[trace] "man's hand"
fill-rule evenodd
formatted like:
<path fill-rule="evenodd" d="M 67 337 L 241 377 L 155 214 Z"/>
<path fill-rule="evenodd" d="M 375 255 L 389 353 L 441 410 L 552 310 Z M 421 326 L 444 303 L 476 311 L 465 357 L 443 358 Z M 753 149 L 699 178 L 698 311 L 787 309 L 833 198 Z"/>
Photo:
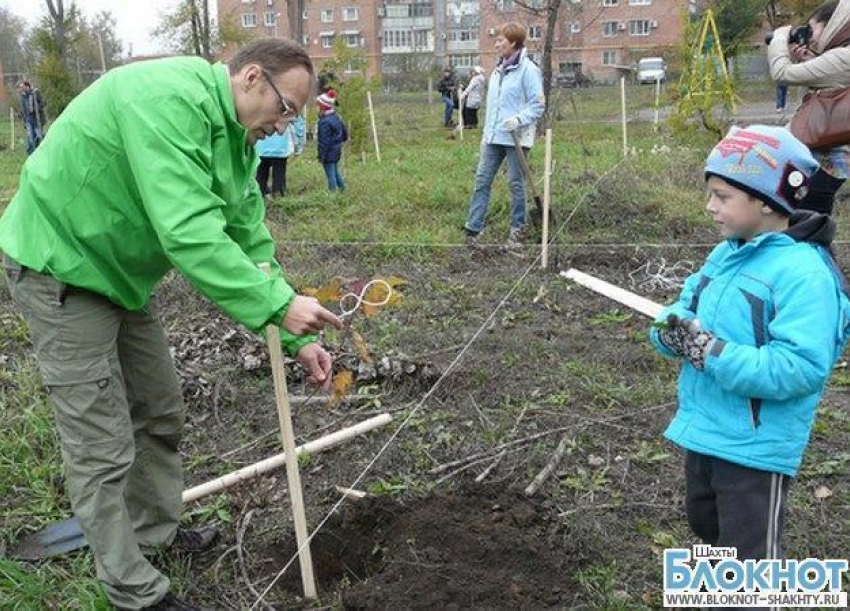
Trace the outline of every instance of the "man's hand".
<path fill-rule="evenodd" d="M 503 122 L 502 127 L 505 131 L 512 132 L 517 129 L 520 125 L 519 119 L 516 117 L 510 117 Z"/>
<path fill-rule="evenodd" d="M 304 368 L 307 374 L 307 383 L 314 385 L 319 386 L 326 391 L 330 389 L 332 382 L 332 360 L 329 354 L 316 342 L 307 344 L 300 349 L 297 355 L 296 359 Z"/>
<path fill-rule="evenodd" d="M 328 324 L 340 329 L 343 325 L 341 320 L 331 312 L 320 305 L 316 298 L 296 295 L 292 300 L 282 323 L 284 329 L 295 335 L 303 335 L 319 332 Z"/>

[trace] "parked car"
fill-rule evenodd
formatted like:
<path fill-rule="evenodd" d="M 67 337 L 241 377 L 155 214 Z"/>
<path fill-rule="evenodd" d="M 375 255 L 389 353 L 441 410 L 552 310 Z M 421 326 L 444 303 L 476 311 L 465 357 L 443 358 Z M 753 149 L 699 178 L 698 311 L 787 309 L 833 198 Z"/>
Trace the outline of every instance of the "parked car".
<path fill-rule="evenodd" d="M 591 80 L 580 71 L 569 72 L 571 73 L 559 74 L 555 77 L 555 86 L 563 88 L 568 88 L 587 87 L 592 84 Z"/>
<path fill-rule="evenodd" d="M 663 58 L 659 57 L 648 57 L 639 60 L 637 68 L 637 79 L 639 84 L 653 84 L 657 81 L 664 82 L 666 77 L 666 65 Z"/>

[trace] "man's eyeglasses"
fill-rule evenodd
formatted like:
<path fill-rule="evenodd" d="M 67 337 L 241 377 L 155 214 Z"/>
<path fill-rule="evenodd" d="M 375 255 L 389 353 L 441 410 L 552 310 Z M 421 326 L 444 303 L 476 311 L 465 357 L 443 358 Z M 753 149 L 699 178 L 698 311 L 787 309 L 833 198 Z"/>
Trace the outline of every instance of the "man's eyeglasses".
<path fill-rule="evenodd" d="M 281 107 L 281 116 L 286 119 L 294 117 L 297 113 L 295 107 L 286 100 L 284 98 L 273 82 L 273 81 L 269 73 L 265 70 L 263 70 L 263 75 L 277 96 Z"/>

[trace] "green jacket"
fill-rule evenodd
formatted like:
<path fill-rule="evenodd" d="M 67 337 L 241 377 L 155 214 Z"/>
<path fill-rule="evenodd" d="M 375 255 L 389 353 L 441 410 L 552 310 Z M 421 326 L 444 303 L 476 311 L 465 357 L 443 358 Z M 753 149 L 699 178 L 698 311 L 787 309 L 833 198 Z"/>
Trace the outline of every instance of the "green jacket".
<path fill-rule="evenodd" d="M 175 268 L 234 319 L 257 332 L 272 323 L 279 323 L 295 294 L 274 260 L 274 244 L 263 222 L 265 209 L 254 175 L 258 159 L 237 119 L 227 67 L 195 58 L 176 58 L 136 63 L 109 72 L 80 94 L 53 124 L 45 140 L 23 167 L 19 189 L 0 221 L 0 248 L 18 263 L 67 283 L 102 295 L 129 311 L 144 308 L 154 287 L 170 269 Z M 293 355 L 315 336 L 297 337 L 281 331 L 283 345 Z M 274 271 L 269 278 L 256 264 L 269 261 Z"/>

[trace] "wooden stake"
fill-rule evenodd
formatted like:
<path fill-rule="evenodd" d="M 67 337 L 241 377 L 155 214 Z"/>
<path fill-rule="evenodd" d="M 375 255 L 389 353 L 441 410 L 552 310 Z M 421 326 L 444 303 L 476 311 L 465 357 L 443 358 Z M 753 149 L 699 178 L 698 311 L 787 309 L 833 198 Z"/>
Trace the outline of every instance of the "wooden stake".
<path fill-rule="evenodd" d="M 457 129 L 459 130 L 459 141 L 463 141 L 464 134 L 463 109 L 463 100 L 461 96 L 463 91 L 462 85 L 458 85 L 458 125 Z"/>
<path fill-rule="evenodd" d="M 278 469 L 287 464 L 287 456 L 285 452 L 270 457 L 184 491 L 182 495 L 182 503 L 189 503 L 222 491 L 242 482 L 250 480 L 264 474 Z M 357 436 L 386 425 L 392 421 L 392 415 L 384 413 L 326 436 L 314 440 L 296 448 L 296 457 L 306 454 L 315 454 L 336 446 Z"/>
<path fill-rule="evenodd" d="M 371 92 L 367 90 L 367 98 L 371 121 L 371 125 L 376 156 L 378 162 L 381 162 L 381 156 L 379 146 L 375 115 L 373 107 Z"/>
<path fill-rule="evenodd" d="M 661 81 L 660 76 L 656 76 L 655 99 L 654 125 L 657 127 L 659 122 L 659 115 L 660 93 L 660 87 Z"/>
<path fill-rule="evenodd" d="M 607 282 L 584 273 L 571 267 L 569 270 L 560 272 L 561 276 L 584 286 L 653 319 L 657 317 L 663 309 L 663 306 L 629 291 Z"/>
<path fill-rule="evenodd" d="M 545 135 L 544 180 L 543 204 L 542 225 L 542 239 L 541 268 L 546 270 L 548 265 L 549 219 L 549 212 L 551 192 L 552 145 L 552 129 L 548 128 Z"/>
<path fill-rule="evenodd" d="M 10 107 L 9 111 L 10 115 L 10 150 L 13 151 L 15 150 L 15 120 L 14 109 Z"/>
<path fill-rule="evenodd" d="M 620 82 L 621 88 L 621 116 L 622 128 L 623 150 L 623 155 L 628 156 L 627 132 L 626 109 L 625 76 L 621 76 Z"/>
<path fill-rule="evenodd" d="M 287 479 L 293 515 L 304 594 L 306 599 L 316 599 L 317 593 L 309 544 L 307 527 L 294 433 L 291 416 L 279 327 L 275 324 L 267 325 L 266 334 L 271 364 L 284 453 L 288 458 L 286 462 Z M 267 263 L 261 263 L 260 267 L 266 274 L 271 275 L 271 266 Z"/>
<path fill-rule="evenodd" d="M 433 105 L 434 101 L 433 90 L 433 81 L 431 77 L 430 78 L 429 76 L 427 86 L 428 84 L 428 101 L 429 105 Z"/>

